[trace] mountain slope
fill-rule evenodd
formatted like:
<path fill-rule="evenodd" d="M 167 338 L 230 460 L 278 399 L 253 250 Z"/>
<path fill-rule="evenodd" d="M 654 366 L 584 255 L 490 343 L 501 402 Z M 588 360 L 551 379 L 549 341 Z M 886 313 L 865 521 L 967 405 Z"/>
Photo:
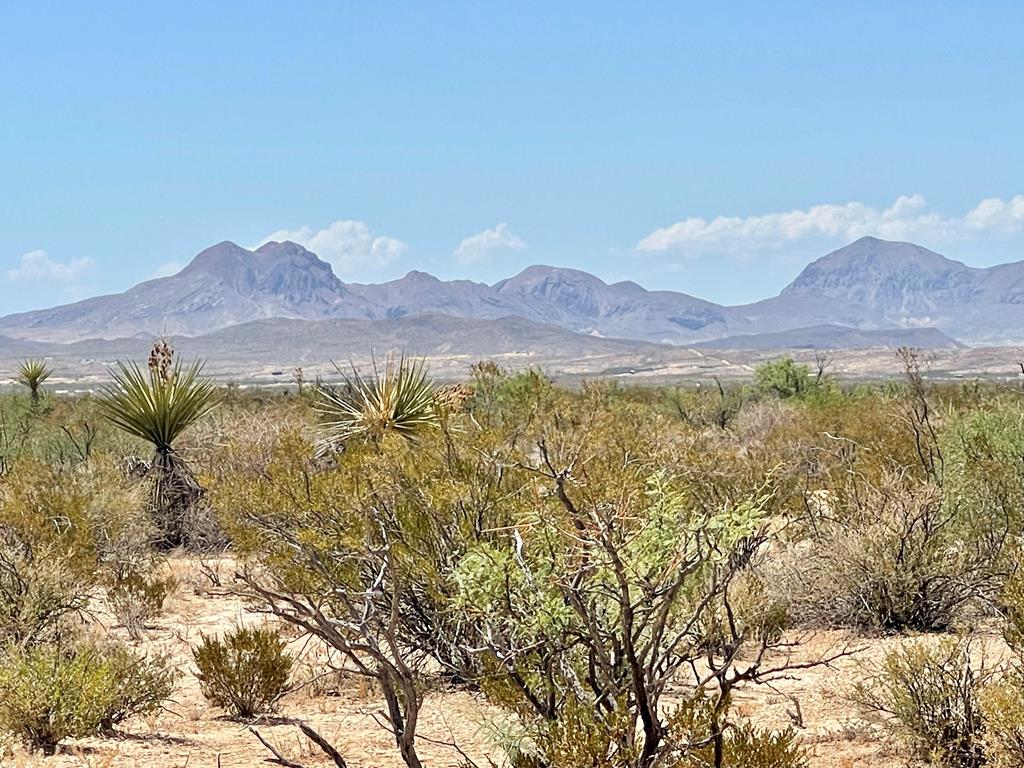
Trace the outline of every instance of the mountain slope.
<path fill-rule="evenodd" d="M 926 349 L 956 349 L 965 346 L 935 328 L 921 328 L 866 330 L 835 325 L 818 325 L 778 332 L 731 336 L 692 345 L 698 348 L 725 350 L 817 349 L 860 349 L 893 348 L 904 346 Z"/>
<path fill-rule="evenodd" d="M 777 332 L 811 324 L 836 323 L 866 330 L 933 327 L 969 343 L 1009 343 L 1024 340 L 1024 261 L 985 269 L 973 268 L 916 245 L 864 237 L 811 263 L 778 296 L 746 307 L 732 308 L 733 314 L 757 325 L 762 332 Z"/>
<path fill-rule="evenodd" d="M 970 299 L 977 280 L 984 270 L 973 269 L 914 244 L 884 241 L 870 237 L 864 237 L 811 263 L 782 291 L 781 296 L 818 295 L 869 308 L 887 317 L 899 318 L 935 313 L 941 304 L 958 304 Z"/>
<path fill-rule="evenodd" d="M 227 241 L 200 252 L 182 271 L 172 276 L 144 282 L 121 294 L 102 296 L 58 307 L 0 318 L 0 336 L 62 342 L 92 338 L 117 338 L 139 334 L 195 335 L 257 319 L 273 317 L 307 319 L 347 318 L 380 319 L 435 313 L 474 318 L 523 317 L 537 322 L 552 323 L 583 333 L 669 342 L 712 337 L 726 331 L 723 307 L 679 293 L 649 292 L 632 282 L 609 285 L 586 272 L 550 267 L 533 267 L 493 286 L 464 280 L 443 281 L 423 272 L 411 272 L 401 279 L 381 284 L 343 284 L 333 273 L 329 265 L 298 244 L 270 242 L 252 252 Z"/>
<path fill-rule="evenodd" d="M 298 317 L 312 319 L 333 316 L 341 306 L 358 313 L 359 299 L 349 295 L 344 285 L 335 277 L 329 265 L 294 243 L 269 243 L 252 252 L 226 241 L 201 251 L 184 270 L 173 276 L 146 281 L 120 294 L 101 296 L 46 310 L 24 313 L 0 318 L 0 335 L 48 341 L 71 341 L 91 337 L 116 338 L 140 334 L 192 335 L 262 317 Z"/>
<path fill-rule="evenodd" d="M 0 318 L 0 335 L 19 339 L 65 342 L 87 339 L 161 335 L 194 336 L 264 318 L 381 320 L 437 313 L 463 318 L 492 319 L 514 316 L 590 335 L 661 343 L 690 344 L 731 337 L 784 332 L 817 326 L 843 326 L 864 331 L 936 327 L 946 334 L 971 343 L 1011 343 L 1024 340 L 1024 262 L 982 269 L 972 268 L 914 244 L 891 242 L 866 237 L 812 262 L 777 296 L 743 306 L 726 307 L 678 292 L 648 290 L 632 282 L 607 283 L 583 271 L 536 265 L 491 286 L 466 280 L 443 281 L 423 272 L 411 272 L 401 279 L 379 284 L 341 283 L 327 263 L 294 242 L 268 243 L 253 251 L 226 241 L 200 252 L 179 274 L 142 283 L 123 293 L 98 297 L 54 308 Z"/>

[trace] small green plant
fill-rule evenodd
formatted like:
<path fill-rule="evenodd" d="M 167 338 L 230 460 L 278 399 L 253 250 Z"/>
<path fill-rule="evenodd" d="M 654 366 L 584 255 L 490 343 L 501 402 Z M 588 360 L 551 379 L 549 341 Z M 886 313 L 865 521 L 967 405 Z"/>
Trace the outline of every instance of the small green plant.
<path fill-rule="evenodd" d="M 402 356 L 397 358 L 389 358 L 381 371 L 374 361 L 372 376 L 365 377 L 353 367 L 340 386 L 319 385 L 317 409 L 320 413 L 325 433 L 325 443 L 333 445 L 360 438 L 377 443 L 389 432 L 414 442 L 423 431 L 437 425 L 440 421 L 435 398 L 435 387 L 421 361 L 411 361 Z"/>
<path fill-rule="evenodd" d="M 991 674 L 972 665 L 969 642 L 956 638 L 947 638 L 936 642 L 914 641 L 887 653 L 881 664 L 854 688 L 850 698 L 868 713 L 879 717 L 898 736 L 907 742 L 920 760 L 949 768 L 979 768 L 985 764 L 985 723 L 978 694 Z"/>
<path fill-rule="evenodd" d="M 52 375 L 53 371 L 44 360 L 29 359 L 20 363 L 17 373 L 16 380 L 29 389 L 32 402 L 37 403 L 41 400 L 42 384 Z"/>
<path fill-rule="evenodd" d="M 269 628 L 250 628 L 240 627 L 219 640 L 203 636 L 201 643 L 193 652 L 203 695 L 212 703 L 239 717 L 248 718 L 273 710 L 279 698 L 286 692 L 294 659 L 285 650 L 285 642 L 277 631 Z"/>

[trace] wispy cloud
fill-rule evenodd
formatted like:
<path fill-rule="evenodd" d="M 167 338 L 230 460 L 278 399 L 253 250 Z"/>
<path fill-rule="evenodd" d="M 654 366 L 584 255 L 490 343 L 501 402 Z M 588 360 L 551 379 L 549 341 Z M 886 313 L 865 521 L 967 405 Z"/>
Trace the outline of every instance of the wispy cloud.
<path fill-rule="evenodd" d="M 83 257 L 64 262 L 51 259 L 44 250 L 33 250 L 21 256 L 18 266 L 6 271 L 7 279 L 13 281 L 44 280 L 56 281 L 62 283 L 72 283 L 78 280 L 96 264 L 91 257 Z"/>
<path fill-rule="evenodd" d="M 951 241 L 993 234 L 1009 235 L 1024 231 L 1024 194 L 1006 200 L 995 198 L 985 199 L 961 216 L 947 216 L 930 210 L 924 195 L 900 196 L 889 208 L 877 209 L 859 202 L 815 205 L 805 210 L 796 210 L 744 217 L 688 218 L 652 232 L 637 243 L 635 249 L 641 252 L 729 251 L 736 252 L 779 247 L 806 239 L 821 237 L 848 241 L 866 235 L 895 240 Z"/>
<path fill-rule="evenodd" d="M 527 247 L 527 243 L 510 231 L 506 222 L 463 239 L 454 251 L 455 258 L 462 263 L 472 263 L 487 260 L 493 253 L 505 250 L 520 250 Z"/>
<path fill-rule="evenodd" d="M 271 233 L 262 239 L 258 245 L 271 241 L 293 241 L 305 247 L 330 263 L 338 274 L 345 275 L 362 266 L 385 266 L 398 258 L 407 250 L 407 243 L 392 237 L 373 233 L 366 223 L 356 220 L 338 220 L 321 229 L 304 226 L 297 229 L 282 229 Z"/>
<path fill-rule="evenodd" d="M 156 268 L 152 274 L 146 279 L 154 279 L 167 277 L 175 275 L 183 269 L 185 265 L 180 262 L 172 261 L 163 264 Z"/>

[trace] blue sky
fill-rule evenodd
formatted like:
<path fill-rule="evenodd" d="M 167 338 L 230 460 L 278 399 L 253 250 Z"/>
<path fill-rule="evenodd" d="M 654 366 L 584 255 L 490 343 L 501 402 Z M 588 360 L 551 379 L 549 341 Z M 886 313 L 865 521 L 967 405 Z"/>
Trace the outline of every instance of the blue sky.
<path fill-rule="evenodd" d="M 313 244 L 346 281 L 379 281 L 415 269 L 491 282 L 532 263 L 559 264 L 733 304 L 776 293 L 808 261 L 862 233 L 909 239 L 974 265 L 1024 259 L 1024 4 L 1018 2 L 698 3 L 107 3 L 94 3 L 0 2 L 0 314 L 126 288 L 141 279 L 171 271 L 205 246 L 228 238 L 246 246 L 284 235 Z"/>

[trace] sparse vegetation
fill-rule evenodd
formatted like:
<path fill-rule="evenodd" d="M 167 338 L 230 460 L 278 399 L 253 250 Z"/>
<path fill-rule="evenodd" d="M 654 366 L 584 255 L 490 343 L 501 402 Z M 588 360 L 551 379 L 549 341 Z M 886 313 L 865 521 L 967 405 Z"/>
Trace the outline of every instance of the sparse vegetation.
<path fill-rule="evenodd" d="M 862 644 L 884 635 L 890 651 L 847 695 L 915 758 L 955 768 L 1018 768 L 1024 730 L 1024 580 L 1018 567 L 1024 515 L 1020 392 L 994 387 L 931 384 L 909 350 L 893 360 L 902 380 L 848 388 L 827 374 L 828 361 L 768 363 L 753 382 L 634 388 L 600 380 L 563 388 L 541 371 L 510 372 L 488 362 L 472 367 L 468 383 L 436 386 L 422 363 L 394 357 L 370 373 L 350 372 L 332 384 L 319 380 L 301 397 L 238 389 L 224 400 L 197 364 L 183 368 L 166 344 L 157 344 L 146 369 L 123 364 L 102 398 L 47 396 L 45 409 L 16 394 L 0 396 L 0 649 L 0 730 L 47 753 L 80 737 L 101 735 L 138 716 L 156 720 L 191 658 L 193 685 L 216 711 L 247 719 L 293 707 L 291 668 L 304 695 L 322 701 L 351 685 L 380 715 L 398 757 L 411 768 L 436 764 L 437 734 L 424 735 L 424 709 L 453 690 L 472 690 L 493 718 L 485 755 L 517 768 L 803 768 L 817 764 L 804 721 L 817 713 L 792 702 L 793 730 L 766 723 L 746 702 L 757 683 L 780 684 L 826 662 L 841 665 Z M 183 599 L 212 604 L 226 598 L 272 617 L 273 628 L 252 628 L 246 617 L 234 631 L 175 635 L 179 656 L 162 655 L 178 616 L 158 617 Z M 230 552 L 203 551 L 224 577 L 199 577 L 167 548 L 229 541 Z M 1007 642 L 982 666 L 980 650 L 1003 640 Z"/>

